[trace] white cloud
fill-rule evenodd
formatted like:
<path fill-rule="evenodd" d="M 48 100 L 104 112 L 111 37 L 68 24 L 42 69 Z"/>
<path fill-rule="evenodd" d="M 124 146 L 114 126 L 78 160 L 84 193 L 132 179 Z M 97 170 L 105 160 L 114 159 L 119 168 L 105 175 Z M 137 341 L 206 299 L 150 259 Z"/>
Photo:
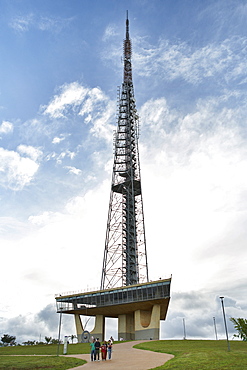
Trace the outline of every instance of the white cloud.
<path fill-rule="evenodd" d="M 49 161 L 53 159 L 56 159 L 58 155 L 54 152 L 49 153 L 45 158 L 45 161 Z"/>
<path fill-rule="evenodd" d="M 60 32 L 61 30 L 69 25 L 73 19 L 73 16 L 72 18 L 68 18 L 54 17 L 48 16 L 36 15 L 32 13 L 28 13 L 30 14 L 22 15 L 15 17 L 10 21 L 9 26 L 16 31 L 20 33 L 28 32 L 31 29 L 37 29 L 41 31 L 45 31 Z"/>
<path fill-rule="evenodd" d="M 19 239 L 25 235 L 25 233 L 29 232 L 29 226 L 26 222 L 15 219 L 17 218 L 11 217 L 0 217 L 0 234 L 3 238 L 7 237 L 5 238 L 13 239 L 13 241 L 16 237 Z M 4 245 L 6 243 L 6 239 L 4 239 Z"/>
<path fill-rule="evenodd" d="M 63 141 L 65 140 L 65 136 L 60 135 L 62 136 L 58 137 L 54 137 L 54 139 L 52 141 L 53 144 L 58 144 Z"/>
<path fill-rule="evenodd" d="M 184 319 L 186 330 L 186 335 L 187 339 L 198 338 L 215 339 L 215 330 L 213 317 L 215 317 L 217 335 L 219 339 L 225 339 L 225 329 L 223 321 L 221 302 L 219 298 L 222 294 L 216 287 L 215 291 L 204 289 L 200 291 L 192 291 L 188 289 L 185 293 L 177 292 L 173 293 L 173 297 L 171 301 L 166 322 L 161 322 L 161 336 L 164 338 L 174 338 L 183 339 L 184 333 L 183 321 Z M 231 340 L 235 331 L 229 319 L 231 317 L 246 317 L 246 308 L 239 299 L 230 298 L 229 296 L 224 294 L 225 295 L 224 304 L 229 336 Z M 245 290 L 241 290 L 241 294 L 243 294 Z"/>
<path fill-rule="evenodd" d="M 64 160 L 70 158 L 68 159 L 72 160 L 76 157 L 77 153 L 76 152 L 68 151 L 70 150 L 66 150 L 59 153 L 53 152 L 52 152 L 46 155 L 46 157 L 44 158 L 47 162 L 51 160 L 57 161 L 56 162 L 58 165 L 62 164 Z"/>
<path fill-rule="evenodd" d="M 45 342 L 45 336 L 54 338 L 57 338 L 58 326 L 58 315 L 56 312 L 55 301 L 53 304 L 49 304 L 35 314 L 29 312 L 24 315 L 20 315 L 13 317 L 9 319 L 1 319 L 1 331 L 0 336 L 4 333 L 10 333 L 16 337 L 16 341 L 19 345 L 26 341 L 30 340 L 39 342 L 40 341 Z M 71 326 L 73 326 L 73 317 L 68 315 L 63 317 L 63 322 L 61 336 L 62 338 L 68 333 L 72 334 L 71 330 Z"/>
<path fill-rule="evenodd" d="M 22 145 L 20 145 L 17 147 L 17 151 L 23 155 L 29 156 L 33 161 L 37 161 L 41 158 L 43 154 L 41 150 L 32 146 Z"/>
<path fill-rule="evenodd" d="M 87 251 L 93 250 L 94 265 L 93 270 L 99 272 L 102 263 L 105 229 L 105 223 L 99 222 L 107 216 L 108 197 L 109 183 L 105 182 L 83 195 L 71 198 L 60 212 L 47 211 L 29 216 L 29 227 L 22 236 L 4 240 L 5 247 L 1 272 L 4 276 L 8 276 L 7 271 L 9 267 L 7 261 L 12 260 L 12 280 L 1 286 L 1 292 L 6 298 L 6 315 L 10 317 L 15 315 L 16 301 L 22 299 L 22 306 L 19 314 L 40 310 L 40 301 L 38 297 L 42 296 L 43 305 L 55 302 L 53 294 L 65 291 L 80 290 L 86 289 L 88 284 L 92 287 L 99 287 L 100 283 L 98 274 L 92 273 L 91 258 L 92 254 Z M 78 280 L 76 284 L 74 279 L 82 271 L 88 279 Z M 35 292 L 31 303 L 28 298 L 30 289 L 35 286 Z M 15 287 L 16 291 L 15 298 L 11 293 Z M 98 227 L 95 235 L 95 228 L 96 223 Z M 28 260 L 22 257 L 28 255 Z M 75 254 L 81 257 L 75 259 Z M 15 259 L 11 257 L 15 252 Z M 58 256 L 60 263 L 56 263 Z"/>
<path fill-rule="evenodd" d="M 41 16 L 37 18 L 36 26 L 37 28 L 42 31 L 46 31 L 59 32 L 66 27 L 72 22 L 74 18 L 73 17 L 69 18 L 53 17 Z"/>
<path fill-rule="evenodd" d="M 20 32 L 24 32 L 28 31 L 33 22 L 33 17 L 34 17 L 32 13 L 29 14 L 24 16 L 20 16 L 13 18 L 9 25 L 10 25 L 11 29 L 12 27 L 15 31 Z"/>
<path fill-rule="evenodd" d="M 218 43 L 214 42 L 202 47 L 191 46 L 187 42 L 181 41 L 174 43 L 161 37 L 156 44 L 150 44 L 145 36 L 134 39 L 135 48 L 133 50 L 133 56 L 132 56 L 135 75 L 139 75 L 147 78 L 152 77 L 153 81 L 159 79 L 172 81 L 178 79 L 182 79 L 191 84 L 196 85 L 204 83 L 210 78 L 215 78 L 216 76 L 220 79 L 213 82 L 220 85 L 222 82 L 229 83 L 235 81 L 239 84 L 243 82 L 246 78 L 246 71 L 245 67 L 247 58 L 247 50 L 246 48 L 247 38 L 238 36 L 233 36 Z M 102 55 L 103 60 L 112 60 L 115 66 L 117 61 L 119 61 L 120 53 L 116 46 L 109 45 Z M 120 62 L 117 62 L 118 67 Z"/>
<path fill-rule="evenodd" d="M 50 102 L 48 106 L 44 107 L 45 109 L 43 113 L 49 115 L 54 118 L 61 118 L 65 117 L 65 115 L 70 109 L 74 109 L 80 105 L 84 99 L 89 90 L 89 89 L 85 88 L 76 82 L 71 83 L 63 85 L 60 89 L 61 90 L 60 94 L 55 96 L 53 100 Z"/>
<path fill-rule="evenodd" d="M 22 190 L 25 186 L 29 185 L 33 178 L 39 167 L 38 163 L 32 159 L 20 156 L 17 152 L 11 151 L 6 150 L 0 147 L 0 185 L 4 187 L 9 188 L 13 190 Z M 35 151 L 31 154 L 34 155 Z"/>
<path fill-rule="evenodd" d="M 115 102 L 111 101 L 107 95 L 103 93 L 101 89 L 97 87 L 90 89 L 83 87 L 79 83 L 75 82 L 70 84 L 66 84 L 61 87 L 61 93 L 55 96 L 49 105 L 45 107 L 44 114 L 48 114 L 53 118 L 64 118 L 72 112 L 84 118 L 84 123 L 89 124 L 92 126 L 90 130 L 91 133 L 98 138 L 101 138 L 107 141 L 111 141 L 114 127 L 113 122 L 116 111 Z M 63 138 L 62 136 L 53 138 L 53 143 L 59 143 Z"/>
<path fill-rule="evenodd" d="M 154 63 L 155 63 L 156 74 L 159 70 L 165 78 L 172 80 L 180 77 L 193 84 L 197 84 L 208 78 L 223 74 L 222 77 L 228 81 L 233 80 L 240 76 L 245 75 L 245 71 L 243 68 L 243 62 L 247 56 L 245 46 L 246 40 L 240 37 L 233 37 L 230 39 L 226 39 L 220 44 L 210 44 L 202 48 L 193 50 L 192 48 L 185 43 L 175 45 L 171 45 L 166 41 L 161 41 L 158 47 L 155 51 L 154 55 L 150 54 L 146 60 L 144 56 L 139 60 L 144 71 L 144 76 L 146 70 L 149 71 L 149 66 Z"/>
<path fill-rule="evenodd" d="M 108 25 L 107 28 L 106 28 L 102 39 L 104 40 L 102 41 L 108 41 L 113 37 L 117 36 L 119 33 L 117 31 L 117 27 L 114 25 Z"/>
<path fill-rule="evenodd" d="M 172 123 L 175 125 L 179 117 L 178 113 L 171 111 L 170 107 L 169 107 L 165 98 L 161 98 L 157 99 L 152 99 L 144 103 L 140 110 L 141 122 L 141 126 L 145 125 L 150 127 L 149 128 L 152 132 L 152 134 L 159 134 L 165 130 L 166 132 Z"/>
<path fill-rule="evenodd" d="M 72 166 L 65 166 L 64 168 L 68 169 L 69 171 L 67 172 L 75 175 L 79 175 L 83 172 L 81 170 Z"/>
<path fill-rule="evenodd" d="M 113 127 L 112 123 L 115 113 L 115 102 L 110 101 L 110 99 L 98 88 L 93 88 L 88 94 L 87 98 L 82 106 L 79 114 L 85 116 L 83 115 L 87 115 L 86 120 L 87 123 L 91 122 L 93 126 L 90 131 L 94 136 L 98 137 L 103 138 L 108 141 L 112 140 L 114 125 Z"/>
<path fill-rule="evenodd" d="M 72 152 L 68 150 L 67 150 L 63 152 L 61 152 L 58 156 L 57 154 L 56 159 L 57 163 L 61 164 L 65 157 L 66 159 L 66 157 L 72 159 L 76 156 L 76 153 L 74 152 Z"/>
<path fill-rule="evenodd" d="M 91 113 L 99 103 L 103 102 L 107 99 L 105 95 L 100 88 L 96 87 L 88 91 L 87 97 L 86 97 L 85 101 L 84 101 L 80 111 L 79 114 L 83 116 L 84 115 Z"/>
<path fill-rule="evenodd" d="M 247 221 L 245 210 L 247 206 L 246 189 L 247 156 L 245 130 L 246 110 L 244 102 L 235 109 L 227 107 L 231 98 L 224 96 L 211 100 L 199 101 L 194 111 L 183 116 L 177 110 L 171 111 L 165 100 L 160 99 L 148 101 L 141 109 L 140 114 L 142 123 L 140 145 L 146 228 L 148 247 L 148 257 L 158 255 L 160 250 L 164 250 L 165 260 L 158 259 L 153 266 L 153 258 L 149 264 L 150 274 L 159 279 L 158 270 L 174 274 L 173 290 L 187 291 L 190 285 L 199 290 L 206 286 L 213 289 L 216 279 L 219 289 L 223 289 L 230 275 L 234 282 L 237 274 L 241 278 L 242 265 L 238 272 L 232 267 L 236 263 L 233 251 L 242 256 L 244 261 L 247 257 L 245 243 L 247 234 L 243 226 Z M 229 271 L 225 281 L 218 277 L 224 275 L 224 271 Z"/>
<path fill-rule="evenodd" d="M 101 111 L 101 115 L 95 117 L 94 121 L 93 122 L 93 126 L 91 130 L 90 130 L 93 135 L 99 138 L 104 138 L 106 141 L 111 142 L 113 137 L 113 132 L 115 128 L 116 127 L 112 124 L 115 113 L 115 105 L 114 103 L 109 101 L 106 105 Z"/>
<path fill-rule="evenodd" d="M 7 121 L 2 121 L 2 124 L 0 126 L 0 134 L 7 134 L 13 131 L 13 124 L 11 122 Z"/>
<path fill-rule="evenodd" d="M 60 220 L 60 213 L 48 211 L 46 211 L 42 213 L 42 214 L 34 216 L 30 216 L 28 219 L 31 223 L 37 226 L 41 226 L 45 225 L 49 223 L 56 222 Z"/>

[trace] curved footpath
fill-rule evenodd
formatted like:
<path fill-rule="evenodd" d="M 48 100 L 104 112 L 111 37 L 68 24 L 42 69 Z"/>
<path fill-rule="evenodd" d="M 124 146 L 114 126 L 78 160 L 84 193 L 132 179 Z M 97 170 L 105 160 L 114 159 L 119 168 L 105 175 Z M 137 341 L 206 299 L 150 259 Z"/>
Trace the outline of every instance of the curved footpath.
<path fill-rule="evenodd" d="M 101 361 L 90 361 L 90 354 L 66 355 L 66 357 L 74 357 L 86 360 L 88 362 L 81 366 L 76 367 L 69 370 L 81 370 L 108 369 L 141 370 L 148 370 L 162 365 L 169 360 L 175 356 L 163 353 L 159 353 L 151 351 L 136 349 L 132 347 L 138 343 L 147 342 L 145 341 L 130 341 L 132 342 L 119 343 L 113 345 L 112 360 Z"/>

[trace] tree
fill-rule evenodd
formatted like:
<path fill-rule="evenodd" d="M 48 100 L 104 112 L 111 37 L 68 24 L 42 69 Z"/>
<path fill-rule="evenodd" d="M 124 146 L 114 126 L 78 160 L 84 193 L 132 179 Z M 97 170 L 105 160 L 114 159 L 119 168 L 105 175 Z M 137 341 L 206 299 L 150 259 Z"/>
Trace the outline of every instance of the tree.
<path fill-rule="evenodd" d="M 35 345 L 35 341 L 31 341 L 30 340 L 23 342 L 23 345 Z"/>
<path fill-rule="evenodd" d="M 4 334 L 1 338 L 1 340 L 5 346 L 10 345 L 14 345 L 15 343 L 16 336 L 15 338 L 15 336 L 7 335 L 9 334 Z"/>
<path fill-rule="evenodd" d="M 234 334 L 234 336 L 239 338 L 243 340 L 243 341 L 247 341 L 247 319 L 241 318 L 236 318 L 238 319 L 232 318 L 230 318 L 230 321 L 234 324 L 234 328 L 237 330 L 238 334 Z"/>
<path fill-rule="evenodd" d="M 50 341 L 51 343 L 52 337 L 49 337 L 45 336 L 46 343 L 49 344 Z"/>
<path fill-rule="evenodd" d="M 51 344 L 58 344 L 59 340 L 58 342 L 58 339 L 52 339 L 51 342 Z M 61 341 L 60 342 L 61 344 Z"/>

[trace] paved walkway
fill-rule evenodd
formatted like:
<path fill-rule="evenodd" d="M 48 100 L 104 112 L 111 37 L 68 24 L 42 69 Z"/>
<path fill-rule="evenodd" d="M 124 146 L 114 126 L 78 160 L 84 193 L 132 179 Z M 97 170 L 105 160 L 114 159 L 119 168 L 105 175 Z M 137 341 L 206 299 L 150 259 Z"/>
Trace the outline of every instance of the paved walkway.
<path fill-rule="evenodd" d="M 69 370 L 100 370 L 107 369 L 142 370 L 148 370 L 163 365 L 167 361 L 174 357 L 173 355 L 163 353 L 159 353 L 150 351 L 137 349 L 133 348 L 134 345 L 140 343 L 147 341 L 133 341 L 131 342 L 119 343 L 113 345 L 112 359 L 104 361 L 100 360 L 99 362 L 97 361 L 91 362 L 90 358 L 90 354 L 72 355 L 68 355 L 65 357 L 74 357 L 86 360 L 88 362 L 81 366 Z"/>

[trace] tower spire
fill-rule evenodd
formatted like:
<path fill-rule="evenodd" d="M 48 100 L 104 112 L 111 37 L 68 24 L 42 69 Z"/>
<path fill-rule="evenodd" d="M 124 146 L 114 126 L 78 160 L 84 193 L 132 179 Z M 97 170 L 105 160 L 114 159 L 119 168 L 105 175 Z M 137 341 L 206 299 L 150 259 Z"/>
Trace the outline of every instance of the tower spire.
<path fill-rule="evenodd" d="M 128 12 L 127 10 L 126 25 L 126 36 L 124 42 L 123 48 L 124 60 L 124 82 L 127 83 L 132 83 L 132 73 L 131 58 L 132 50 L 131 41 L 129 35 L 129 27 Z"/>
<path fill-rule="evenodd" d="M 128 9 L 126 12 L 126 39 L 130 38 L 129 37 L 129 26 L 128 13 Z"/>
<path fill-rule="evenodd" d="M 115 150 L 109 207 L 105 247 L 102 273 L 101 284 L 101 289 L 105 289 L 117 286 L 131 285 L 148 281 L 148 272 L 143 208 L 138 145 L 138 129 L 139 119 L 136 108 L 132 78 L 131 53 L 131 41 L 129 35 L 129 21 L 127 12 L 126 27 L 126 36 L 123 49 L 124 59 L 124 74 L 119 103 L 117 132 L 115 134 Z"/>

